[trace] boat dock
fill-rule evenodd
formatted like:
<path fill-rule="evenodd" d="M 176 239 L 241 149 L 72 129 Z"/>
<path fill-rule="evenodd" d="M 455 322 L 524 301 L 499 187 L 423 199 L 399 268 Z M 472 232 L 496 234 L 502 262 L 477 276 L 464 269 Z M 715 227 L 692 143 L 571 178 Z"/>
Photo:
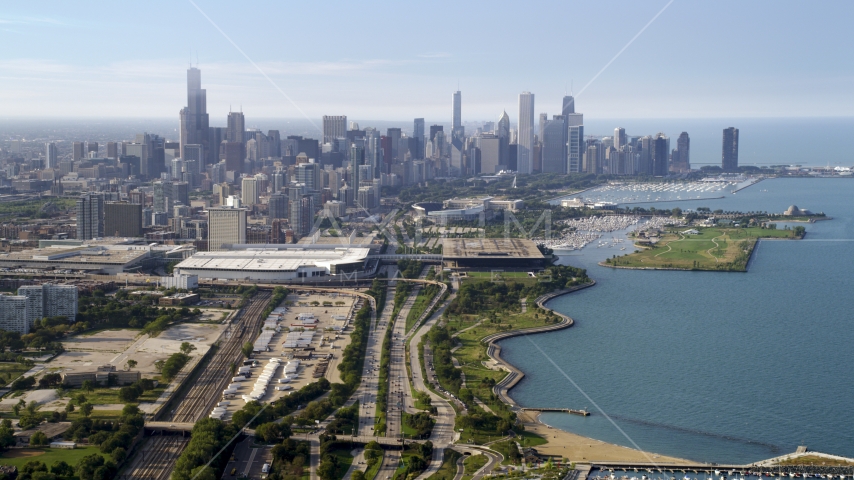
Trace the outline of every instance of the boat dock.
<path fill-rule="evenodd" d="M 531 408 L 525 407 L 520 410 L 526 411 L 539 412 L 559 412 L 568 413 L 581 416 L 588 416 L 591 414 L 586 410 L 582 409 L 582 410 L 566 408 L 548 408 L 550 407 L 542 408 Z"/>

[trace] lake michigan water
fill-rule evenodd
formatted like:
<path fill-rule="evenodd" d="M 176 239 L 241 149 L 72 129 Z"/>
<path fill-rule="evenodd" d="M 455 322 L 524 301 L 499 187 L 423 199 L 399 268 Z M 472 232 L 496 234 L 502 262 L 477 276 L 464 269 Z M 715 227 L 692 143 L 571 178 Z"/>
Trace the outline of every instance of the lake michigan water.
<path fill-rule="evenodd" d="M 614 270 L 596 265 L 605 258 L 623 253 L 616 247 L 596 249 L 595 242 L 579 252 L 564 252 L 560 262 L 585 267 L 598 285 L 551 301 L 549 306 L 576 319 L 575 327 L 557 332 L 503 340 L 502 356 L 527 374 L 510 394 L 521 406 L 586 408 L 594 413 L 587 418 L 552 412 L 541 416 L 543 422 L 581 435 L 662 454 L 718 463 L 746 463 L 794 451 L 800 445 L 832 454 L 854 456 L 854 297 L 852 293 L 854 256 L 854 179 L 770 179 L 722 199 L 653 204 L 656 208 L 708 208 L 728 210 L 782 212 L 790 205 L 824 212 L 834 220 L 805 224 L 808 234 L 803 241 L 760 241 L 746 273 Z M 550 357 L 577 386 L 568 380 L 545 356 Z"/>

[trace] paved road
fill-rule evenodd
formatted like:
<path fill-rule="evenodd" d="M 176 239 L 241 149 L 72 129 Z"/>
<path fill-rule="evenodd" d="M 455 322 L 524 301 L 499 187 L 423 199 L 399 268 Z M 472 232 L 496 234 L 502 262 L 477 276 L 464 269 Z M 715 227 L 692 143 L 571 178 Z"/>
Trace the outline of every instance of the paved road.
<path fill-rule="evenodd" d="M 262 468 L 265 463 L 271 463 L 272 458 L 271 453 L 271 449 L 267 447 L 252 448 L 254 441 L 254 437 L 248 437 L 236 446 L 224 472 L 224 476 L 230 476 L 231 471 L 235 469 L 235 477 L 240 477 L 242 474 L 251 479 L 260 479 L 262 475 Z"/>
<path fill-rule="evenodd" d="M 488 459 L 487 463 L 482 467 L 473 475 L 472 480 L 480 480 L 482 477 L 491 473 L 495 467 L 497 467 L 504 458 L 500 453 L 481 447 L 474 447 L 458 445 L 453 449 L 464 453 L 468 453 L 473 456 L 475 455 L 482 454 L 486 455 Z M 459 480 L 463 477 L 458 470 L 457 476 L 455 476 L 455 480 Z M 461 459 L 464 460 L 465 456 Z"/>
<path fill-rule="evenodd" d="M 405 345 L 406 319 L 421 289 L 421 285 L 416 285 L 410 293 L 400 311 L 393 327 L 392 345 L 390 353 L 389 382 L 390 382 L 387 417 L 387 437 L 396 438 L 402 436 L 402 412 L 415 413 L 414 403 L 411 388 L 406 369 L 406 360 Z"/>
<path fill-rule="evenodd" d="M 416 480 L 426 479 L 440 468 L 442 463 L 445 449 L 454 442 L 456 435 L 454 431 L 455 413 L 453 409 L 446 399 L 428 390 L 425 384 L 418 356 L 418 344 L 423 340 L 425 335 L 436 323 L 441 317 L 445 309 L 455 295 L 453 293 L 421 327 L 416 330 L 409 339 L 410 345 L 410 353 L 409 360 L 412 373 L 414 389 L 423 392 L 427 392 L 431 399 L 431 404 L 437 408 L 438 414 L 435 418 L 436 422 L 429 440 L 433 443 L 433 457 L 427 469 Z M 425 354 L 425 362 L 428 362 L 428 358 Z M 432 370 L 427 368 L 429 376 Z"/>

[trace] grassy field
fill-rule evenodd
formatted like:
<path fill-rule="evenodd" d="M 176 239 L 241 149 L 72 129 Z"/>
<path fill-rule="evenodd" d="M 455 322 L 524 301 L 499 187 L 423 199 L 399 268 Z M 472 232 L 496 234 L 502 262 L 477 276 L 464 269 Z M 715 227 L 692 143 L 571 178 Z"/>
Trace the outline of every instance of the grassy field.
<path fill-rule="evenodd" d="M 446 449 L 444 452 L 443 463 L 437 472 L 430 476 L 428 480 L 453 480 L 457 471 L 456 461 L 463 455 L 456 451 L 451 449 Z"/>
<path fill-rule="evenodd" d="M 48 468 L 54 463 L 60 461 L 64 461 L 73 466 L 83 457 L 91 454 L 102 454 L 98 447 L 80 447 L 82 448 L 68 449 L 34 448 L 9 450 L 0 454 L 0 464 L 7 465 L 13 465 L 22 468 L 24 464 L 32 460 L 37 460 L 46 464 Z M 109 455 L 103 455 L 105 459 L 109 459 Z"/>
<path fill-rule="evenodd" d="M 534 447 L 548 443 L 547 439 L 546 439 L 541 436 L 531 432 L 523 431 L 517 435 L 517 440 L 522 447 Z"/>
<path fill-rule="evenodd" d="M 496 271 L 488 271 L 486 272 L 467 272 L 467 276 L 462 278 L 462 282 L 473 282 L 486 280 L 495 281 L 512 281 L 526 285 L 526 286 L 535 284 L 538 280 L 534 277 L 532 277 L 526 272 Z"/>
<path fill-rule="evenodd" d="M 607 260 L 604 264 L 625 267 L 648 268 L 663 268 L 693 270 L 706 270 L 745 271 L 749 255 L 759 238 L 793 238 L 793 231 L 766 229 L 757 227 L 745 228 L 732 228 L 710 227 L 708 228 L 697 228 L 699 235 L 684 234 L 674 230 L 667 233 L 652 247 Z"/>
<path fill-rule="evenodd" d="M 24 373 L 29 370 L 29 368 L 17 362 L 0 362 L 0 384 L 7 385 Z"/>
<path fill-rule="evenodd" d="M 495 410 L 507 407 L 492 394 L 492 386 L 503 378 L 507 374 L 502 370 L 492 370 L 485 367 L 481 362 L 487 360 L 486 348 L 480 341 L 483 337 L 502 331 L 537 327 L 547 325 L 543 317 L 529 310 L 525 314 L 505 315 L 499 316 L 497 324 L 485 321 L 477 326 L 460 334 L 457 339 L 463 346 L 453 354 L 458 360 L 465 374 L 467 386 L 473 395 Z M 450 320 L 450 324 L 460 330 L 475 324 L 478 317 L 467 316 L 466 320 L 460 321 Z"/>
<path fill-rule="evenodd" d="M 94 405 L 101 404 L 125 404 L 118 397 L 120 387 L 113 387 L 111 388 L 97 388 L 90 392 L 79 388 L 65 390 L 65 395 L 74 397 L 79 394 L 83 394 L 88 402 Z M 136 402 L 153 402 L 158 399 L 165 389 L 167 384 L 160 383 L 158 387 L 152 390 L 145 392 Z"/>
<path fill-rule="evenodd" d="M 841 460 L 830 459 L 814 455 L 806 455 L 795 458 L 786 460 L 779 462 L 779 465 L 798 465 L 821 466 L 852 466 L 854 463 Z"/>
<path fill-rule="evenodd" d="M 483 454 L 469 456 L 463 461 L 464 467 L 464 471 L 463 480 L 470 480 L 477 471 L 481 468 L 487 464 L 488 460 L 487 456 Z"/>

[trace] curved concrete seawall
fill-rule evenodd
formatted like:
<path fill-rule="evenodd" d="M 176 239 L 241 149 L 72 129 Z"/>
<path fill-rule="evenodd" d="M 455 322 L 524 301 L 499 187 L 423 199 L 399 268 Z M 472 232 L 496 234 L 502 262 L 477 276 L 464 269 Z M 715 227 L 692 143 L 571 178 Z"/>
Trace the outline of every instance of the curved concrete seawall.
<path fill-rule="evenodd" d="M 574 320 L 568 316 L 548 308 L 545 303 L 557 297 L 593 286 L 596 282 L 592 280 L 588 283 L 540 296 L 536 300 L 536 305 L 561 317 L 561 321 L 552 325 L 515 330 L 492 334 L 482 339 L 487 345 L 487 355 L 500 367 L 509 373 L 493 387 L 493 392 L 503 401 L 512 407 L 519 407 L 509 396 L 508 392 L 525 376 L 522 371 L 502 359 L 500 355 L 501 347 L 496 342 L 509 338 L 517 336 L 542 333 L 559 330 L 570 327 L 574 324 Z"/>

